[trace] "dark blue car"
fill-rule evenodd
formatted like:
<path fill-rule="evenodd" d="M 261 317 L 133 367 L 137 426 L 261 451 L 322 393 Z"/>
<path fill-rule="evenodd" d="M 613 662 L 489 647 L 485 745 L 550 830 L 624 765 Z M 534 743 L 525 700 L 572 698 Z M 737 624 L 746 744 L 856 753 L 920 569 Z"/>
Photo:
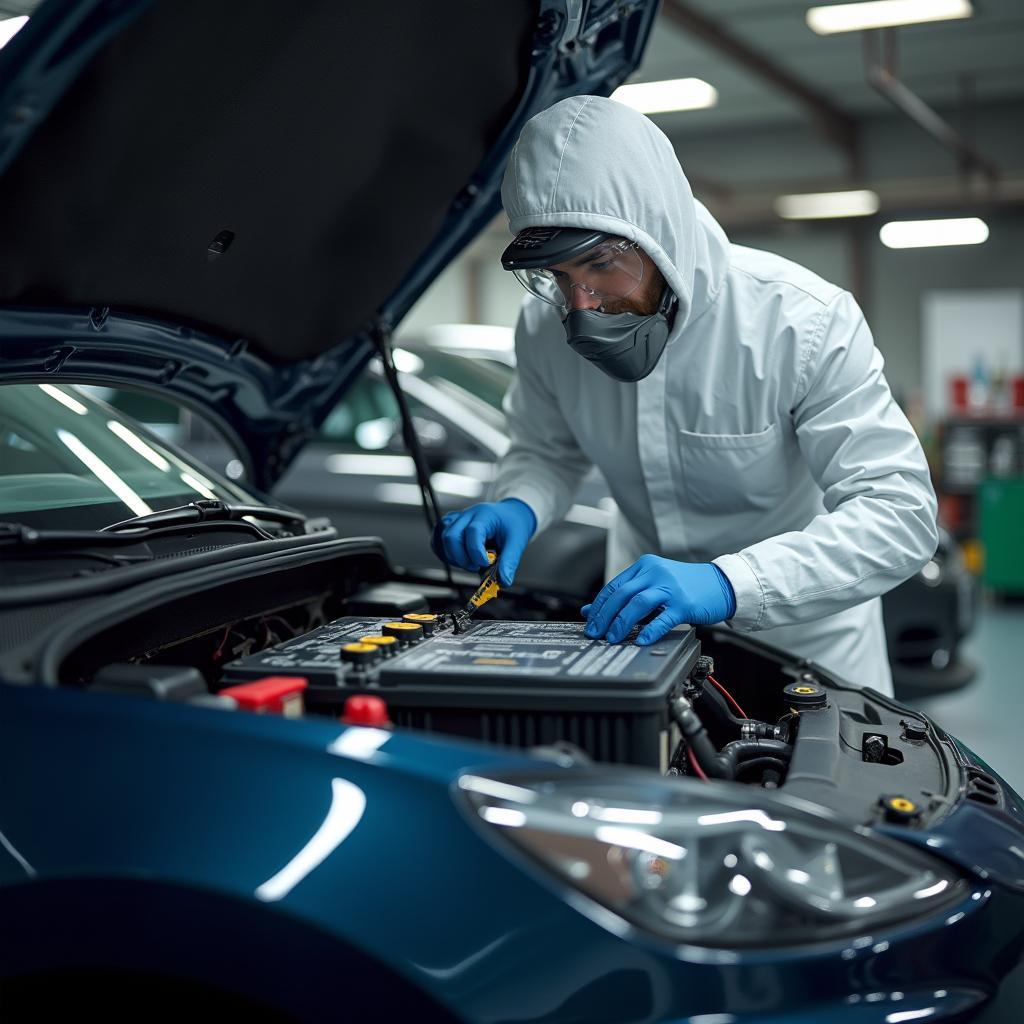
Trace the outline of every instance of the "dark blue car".
<path fill-rule="evenodd" d="M 567 94 L 611 91 L 637 62 L 654 18 L 653 4 L 628 2 L 390 3 L 68 0 L 43 4 L 0 55 L 0 1019 L 51 1020 L 59 1013 L 115 1020 L 226 1018 L 378 1021 L 816 1023 L 968 1019 L 992 998 L 1024 947 L 1024 812 L 1020 799 L 981 759 L 920 713 L 724 628 L 675 630 L 648 650 L 585 640 L 576 610 L 551 592 L 503 592 L 461 633 L 447 614 L 466 603 L 468 577 L 395 572 L 379 539 L 346 536 L 266 495 L 375 352 L 388 364 L 390 331 L 433 277 L 495 212 L 502 162 L 527 117 Z M 90 385 L 156 392 L 212 418 L 248 459 L 246 486 L 227 480 L 95 397 Z"/>

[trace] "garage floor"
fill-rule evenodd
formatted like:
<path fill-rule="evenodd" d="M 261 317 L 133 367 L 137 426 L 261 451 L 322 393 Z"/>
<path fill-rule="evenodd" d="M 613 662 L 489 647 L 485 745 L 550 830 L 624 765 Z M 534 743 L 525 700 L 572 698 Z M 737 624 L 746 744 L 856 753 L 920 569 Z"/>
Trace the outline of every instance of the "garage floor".
<path fill-rule="evenodd" d="M 918 701 L 918 706 L 951 733 L 963 741 L 1019 792 L 1024 792 L 1024 648 L 1024 604 L 1008 605 L 987 604 L 982 610 L 975 631 L 963 648 L 963 656 L 976 664 L 980 670 L 974 682 L 958 694 Z M 1024 965 L 1020 965 L 1005 983 L 995 1003 L 976 1019 L 977 1024 L 1018 1024 L 1024 1017 Z"/>
<path fill-rule="evenodd" d="M 988 604 L 981 609 L 975 631 L 962 646 L 963 656 L 979 667 L 978 677 L 967 688 L 947 697 L 924 699 L 918 702 L 920 707 L 948 731 L 966 743 L 1019 792 L 1024 793 L 1024 747 L 1022 729 L 1024 721 L 1024 605 Z"/>

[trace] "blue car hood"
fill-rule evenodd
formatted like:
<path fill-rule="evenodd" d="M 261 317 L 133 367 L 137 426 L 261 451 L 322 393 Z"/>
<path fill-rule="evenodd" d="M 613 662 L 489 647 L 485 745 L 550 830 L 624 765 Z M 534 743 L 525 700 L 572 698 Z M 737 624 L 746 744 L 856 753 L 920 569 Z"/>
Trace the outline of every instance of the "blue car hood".
<path fill-rule="evenodd" d="M 434 278 L 497 212 L 503 164 L 522 126 L 533 114 L 570 94 L 611 92 L 638 63 L 655 15 L 656 0 L 540 0 L 536 3 L 398 0 L 385 4 L 252 0 L 241 7 L 225 0 L 48 0 L 0 54 L 0 382 L 61 380 L 158 390 L 212 418 L 248 458 L 253 483 L 267 489 L 317 428 L 373 352 Z"/>

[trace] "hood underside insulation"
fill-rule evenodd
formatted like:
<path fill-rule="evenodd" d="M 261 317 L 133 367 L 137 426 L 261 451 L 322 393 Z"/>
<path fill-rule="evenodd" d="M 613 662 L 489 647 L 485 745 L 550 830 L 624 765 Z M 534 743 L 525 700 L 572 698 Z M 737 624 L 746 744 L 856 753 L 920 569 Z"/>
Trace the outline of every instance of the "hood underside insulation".
<path fill-rule="evenodd" d="M 450 0 L 441 6 L 412 0 L 379 4 L 310 0 L 285 4 L 270 0 L 166 0 L 153 4 L 100 52 L 33 135 L 0 182 L 0 305 L 48 307 L 93 306 L 138 312 L 248 340 L 273 361 L 313 357 L 361 330 L 423 254 L 455 199 L 507 124 L 524 89 L 535 16 L 534 4 Z"/>

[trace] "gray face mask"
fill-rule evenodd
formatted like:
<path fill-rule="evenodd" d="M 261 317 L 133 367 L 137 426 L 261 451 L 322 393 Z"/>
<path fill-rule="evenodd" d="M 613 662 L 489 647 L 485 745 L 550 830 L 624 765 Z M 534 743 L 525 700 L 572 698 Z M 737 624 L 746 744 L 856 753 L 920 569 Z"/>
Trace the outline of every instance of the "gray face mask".
<path fill-rule="evenodd" d="M 650 374 L 660 359 L 667 342 L 676 305 L 675 297 L 666 286 L 657 312 L 647 316 L 630 313 L 607 314 L 592 310 L 577 309 L 570 312 L 564 321 L 568 343 L 573 350 L 596 365 L 612 379 L 624 382 L 635 382 Z"/>

